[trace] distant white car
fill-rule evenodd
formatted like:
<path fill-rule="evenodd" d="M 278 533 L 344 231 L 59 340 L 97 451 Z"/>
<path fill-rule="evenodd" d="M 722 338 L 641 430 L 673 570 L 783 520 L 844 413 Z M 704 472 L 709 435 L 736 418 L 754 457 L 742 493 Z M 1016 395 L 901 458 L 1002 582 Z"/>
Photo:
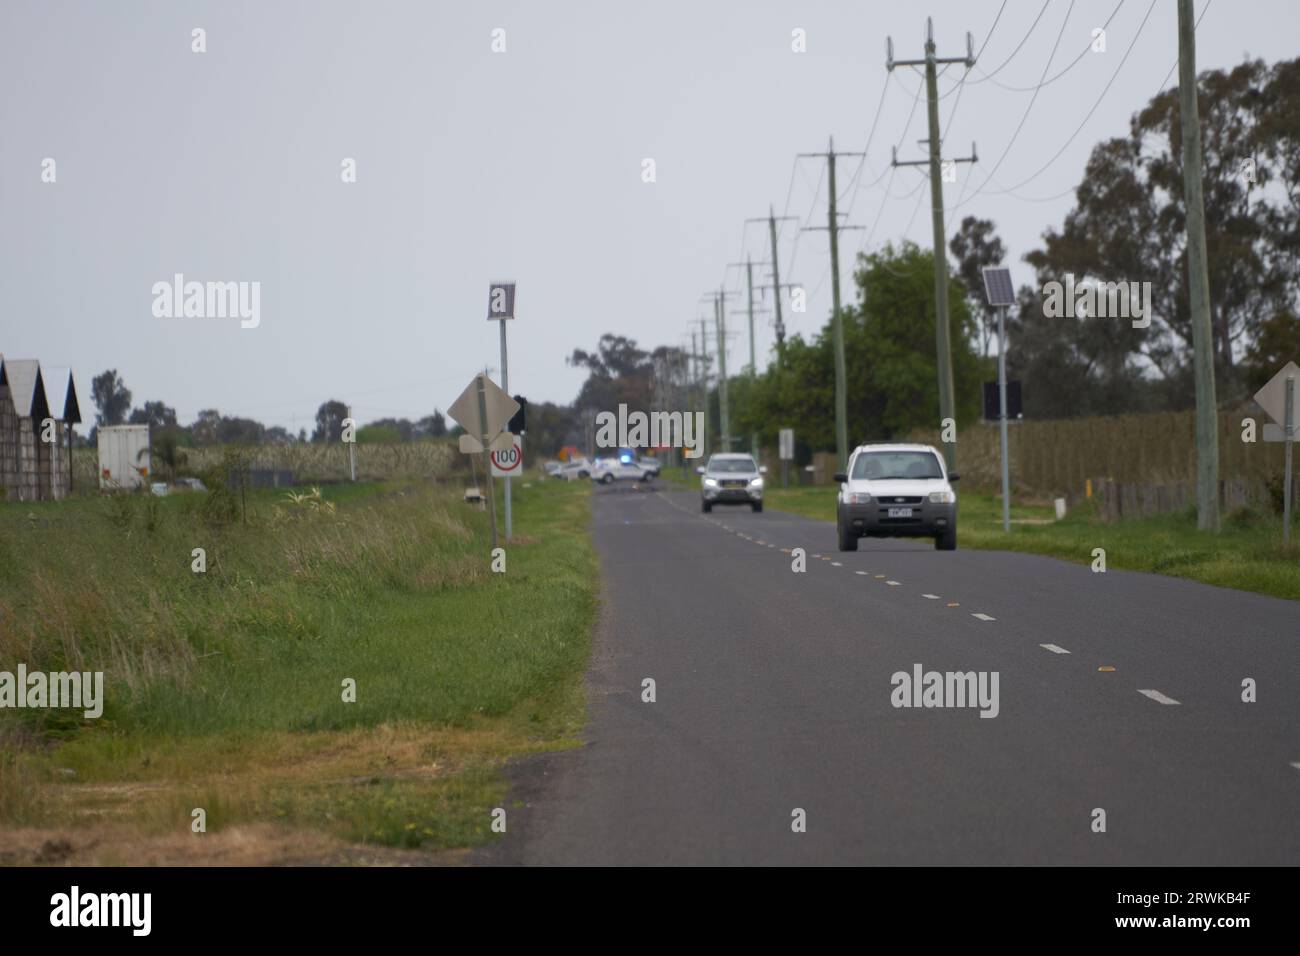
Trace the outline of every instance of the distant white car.
<path fill-rule="evenodd" d="M 651 457 L 639 457 L 637 463 L 654 477 L 658 477 L 662 467 L 660 462 L 657 458 Z"/>
<path fill-rule="evenodd" d="M 655 476 L 656 472 L 647 467 L 636 459 L 630 458 L 626 461 L 621 458 L 597 458 L 593 464 L 591 479 L 606 485 L 617 480 L 628 480 L 650 482 Z"/>
<path fill-rule="evenodd" d="M 554 477 L 558 476 L 563 467 L 562 463 L 553 460 L 549 460 L 542 463 L 542 469 L 544 474 L 549 477 Z"/>
<path fill-rule="evenodd" d="M 569 480 L 584 480 L 591 477 L 593 464 L 585 458 L 572 459 L 562 465 L 556 476 Z"/>
<path fill-rule="evenodd" d="M 765 466 L 759 466 L 749 453 L 717 453 L 710 456 L 706 464 L 695 469 L 701 476 L 701 511 L 709 514 L 715 504 L 748 504 L 755 513 L 763 511 L 763 498 Z"/>

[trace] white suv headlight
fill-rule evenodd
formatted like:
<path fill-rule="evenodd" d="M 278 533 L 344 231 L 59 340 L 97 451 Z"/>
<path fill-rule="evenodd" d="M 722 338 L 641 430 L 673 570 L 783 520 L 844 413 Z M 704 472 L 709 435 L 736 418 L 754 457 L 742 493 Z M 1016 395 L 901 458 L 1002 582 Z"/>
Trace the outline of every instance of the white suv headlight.
<path fill-rule="evenodd" d="M 953 503 L 955 500 L 955 494 L 951 491 L 938 491 L 930 493 L 929 498 L 930 502 L 935 503 Z"/>
<path fill-rule="evenodd" d="M 756 477 L 750 480 L 750 486 L 756 488 L 762 488 L 764 483 L 762 477 Z"/>
<path fill-rule="evenodd" d="M 853 504 L 870 504 L 872 500 L 872 496 L 868 493 L 862 492 L 847 493 L 845 497 L 846 503 Z"/>
<path fill-rule="evenodd" d="M 718 487 L 718 483 L 717 479 L 710 477 L 705 477 L 703 480 L 704 487 L 714 488 Z"/>

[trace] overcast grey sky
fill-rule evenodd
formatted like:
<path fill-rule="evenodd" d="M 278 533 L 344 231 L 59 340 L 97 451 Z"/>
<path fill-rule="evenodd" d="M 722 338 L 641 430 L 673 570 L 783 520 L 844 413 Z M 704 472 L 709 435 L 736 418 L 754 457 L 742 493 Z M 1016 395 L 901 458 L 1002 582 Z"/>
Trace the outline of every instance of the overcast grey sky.
<path fill-rule="evenodd" d="M 1175 3 L 1124 0 L 1106 32 L 1106 53 L 1089 53 L 1036 96 L 1004 87 L 1032 87 L 1078 58 L 1119 0 L 1052 1 L 1031 33 L 1040 0 L 1008 0 L 986 0 L 975 2 L 575 2 L 14 2 L 0 4 L 0 353 L 73 367 L 88 422 L 92 375 L 115 366 L 139 403 L 160 398 L 189 423 L 202 407 L 308 429 L 318 405 L 330 397 L 352 402 L 358 419 L 423 415 L 448 405 L 478 367 L 498 364 L 497 324 L 485 321 L 489 280 L 516 279 L 519 318 L 511 324 L 511 389 L 535 400 L 571 401 L 584 376 L 563 361 L 574 347 L 592 348 L 606 330 L 629 335 L 645 346 L 680 344 L 731 260 L 768 253 L 766 231 L 743 223 L 774 207 L 825 224 L 824 162 L 793 160 L 796 151 L 861 150 L 882 101 L 866 164 L 851 191 L 857 159 L 840 160 L 839 188 L 852 221 L 875 229 L 843 234 L 840 259 L 847 290 L 856 249 L 906 237 L 930 246 L 927 191 L 912 168 L 887 174 L 891 144 L 908 160 L 923 155 L 924 95 L 903 137 L 921 77 L 911 70 L 885 71 L 885 35 L 892 34 L 898 59 L 921 56 L 927 14 L 933 15 L 940 57 L 964 54 L 966 30 L 987 47 L 963 88 L 940 102 L 948 154 L 966 155 L 975 139 L 981 161 L 945 188 L 953 225 L 967 213 L 995 219 L 1018 281 L 1029 277 L 1020 257 L 1071 208 L 1071 195 L 1035 203 L 1073 188 L 1095 141 L 1126 132 L 1129 116 L 1160 89 L 1177 57 Z M 1294 3 L 1213 0 L 1198 33 L 1198 67 L 1231 67 L 1248 55 L 1274 62 L 1300 53 L 1300 16 Z M 261 282 L 261 326 L 243 330 L 237 320 L 155 318 L 151 286 L 180 272 L 189 280 Z M 786 315 L 789 333 L 813 333 L 824 321 L 831 301 L 826 233 L 803 234 L 788 222 L 780 239 L 783 276 L 812 292 L 806 315 Z M 1022 183 L 1084 124 L 1068 149 L 1015 197 L 992 192 Z M 758 351 L 763 364 L 775 340 L 767 316 L 759 324 Z M 731 340 L 730 369 L 748 359 L 744 335 Z M 1023 128 L 985 191 L 979 191 L 1024 116 Z M 940 80 L 941 95 L 954 90 L 964 71 L 955 65 Z M 341 182 L 343 158 L 356 158 L 357 183 Z M 193 28 L 206 30 L 206 53 L 191 52 Z M 57 182 L 41 182 L 43 159 L 56 160 Z M 806 30 L 807 53 L 792 52 L 792 30 Z M 655 159 L 657 182 L 642 182 L 642 159 Z M 491 52 L 494 28 L 505 29 L 506 53 Z"/>

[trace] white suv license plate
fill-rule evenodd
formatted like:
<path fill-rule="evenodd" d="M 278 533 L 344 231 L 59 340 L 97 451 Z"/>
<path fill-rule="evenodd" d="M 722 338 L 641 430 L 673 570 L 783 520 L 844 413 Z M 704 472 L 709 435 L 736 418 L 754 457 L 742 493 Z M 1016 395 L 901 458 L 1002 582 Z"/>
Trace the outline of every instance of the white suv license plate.
<path fill-rule="evenodd" d="M 892 507 L 888 509 L 887 515 L 891 518 L 908 518 L 913 516 L 913 509 L 909 507 Z"/>

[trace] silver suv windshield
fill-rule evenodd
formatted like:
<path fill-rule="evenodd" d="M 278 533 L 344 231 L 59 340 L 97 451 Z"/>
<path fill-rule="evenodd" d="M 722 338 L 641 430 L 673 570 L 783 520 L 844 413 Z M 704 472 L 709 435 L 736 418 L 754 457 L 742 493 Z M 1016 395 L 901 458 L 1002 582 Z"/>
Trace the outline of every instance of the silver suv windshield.
<path fill-rule="evenodd" d="M 712 473 L 752 473 L 758 470 L 752 458 L 736 459 L 715 459 L 710 460 L 707 470 Z"/>
<path fill-rule="evenodd" d="M 850 478 L 854 480 L 929 479 L 941 479 L 943 475 L 937 458 L 932 452 L 924 451 L 861 452 L 855 460 Z"/>

